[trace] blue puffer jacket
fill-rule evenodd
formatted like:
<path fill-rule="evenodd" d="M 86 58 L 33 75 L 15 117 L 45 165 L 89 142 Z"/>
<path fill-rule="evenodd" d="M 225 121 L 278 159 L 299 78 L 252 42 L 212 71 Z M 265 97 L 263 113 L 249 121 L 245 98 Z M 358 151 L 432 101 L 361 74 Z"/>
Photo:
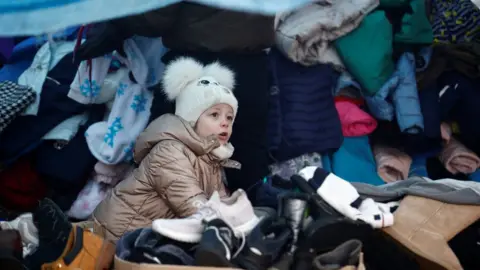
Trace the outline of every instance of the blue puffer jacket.
<path fill-rule="evenodd" d="M 272 49 L 269 54 L 271 65 L 274 90 L 270 98 L 269 119 L 268 129 L 269 133 L 269 147 L 272 155 L 277 162 L 288 160 L 307 153 L 323 153 L 336 151 L 342 144 L 343 138 L 339 116 L 336 110 L 332 93 L 338 79 L 338 74 L 332 67 L 323 64 L 307 67 L 294 63 L 281 54 L 277 49 Z"/>
<path fill-rule="evenodd" d="M 372 115 L 378 119 L 391 121 L 396 117 L 399 126 L 402 132 L 406 132 L 414 134 L 420 133 L 424 128 L 424 123 L 419 100 L 415 74 L 415 56 L 411 53 L 404 53 L 397 62 L 396 71 L 377 93 L 371 97 L 365 95 L 365 100 Z M 357 86 L 356 82 L 352 82 L 348 83 L 348 76 L 343 75 L 339 83 L 343 86 Z"/>

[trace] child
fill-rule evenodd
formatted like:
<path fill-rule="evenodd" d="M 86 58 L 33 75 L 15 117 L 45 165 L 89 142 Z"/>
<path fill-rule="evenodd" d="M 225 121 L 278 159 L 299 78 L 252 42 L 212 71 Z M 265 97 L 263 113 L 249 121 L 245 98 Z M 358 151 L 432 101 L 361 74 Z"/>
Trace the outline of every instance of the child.
<path fill-rule="evenodd" d="M 153 220 L 163 218 L 183 218 L 195 213 L 198 205 L 205 203 L 214 191 L 218 191 L 221 197 L 228 197 L 223 181 L 222 167 L 240 168 L 240 163 L 228 159 L 233 155 L 234 148 L 229 142 L 238 105 L 237 100 L 231 90 L 234 84 L 234 73 L 217 62 L 204 66 L 190 58 L 179 58 L 166 67 L 163 82 L 163 88 L 166 95 L 170 100 L 175 100 L 176 106 L 175 115 L 165 114 L 153 121 L 137 139 L 134 152 L 134 159 L 139 166 L 129 177 L 118 184 L 106 198 L 98 205 L 93 214 L 96 230 L 110 240 L 116 241 L 126 232 L 141 227 L 150 227 Z"/>

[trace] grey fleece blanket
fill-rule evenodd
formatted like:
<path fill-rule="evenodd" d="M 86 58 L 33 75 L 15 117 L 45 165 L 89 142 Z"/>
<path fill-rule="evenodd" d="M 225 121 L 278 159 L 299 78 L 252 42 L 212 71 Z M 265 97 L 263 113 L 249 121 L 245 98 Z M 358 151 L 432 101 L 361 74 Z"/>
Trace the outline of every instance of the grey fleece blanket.
<path fill-rule="evenodd" d="M 431 180 L 431 179 L 419 177 L 412 177 L 406 180 L 399 181 L 379 186 L 375 186 L 363 183 L 352 183 L 362 197 L 365 198 L 369 197 L 378 202 L 397 201 L 407 195 L 411 195 L 428 198 L 444 202 L 453 204 L 476 205 L 480 205 L 480 183 L 472 181 L 464 181 L 452 179 Z"/>

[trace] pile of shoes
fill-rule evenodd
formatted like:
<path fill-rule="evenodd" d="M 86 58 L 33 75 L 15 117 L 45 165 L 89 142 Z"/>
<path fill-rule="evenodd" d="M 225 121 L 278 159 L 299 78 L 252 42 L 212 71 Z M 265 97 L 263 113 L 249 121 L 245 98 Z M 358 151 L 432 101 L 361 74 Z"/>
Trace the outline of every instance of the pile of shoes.
<path fill-rule="evenodd" d="M 238 190 L 227 199 L 221 199 L 216 192 L 207 203 L 198 205 L 198 211 L 190 217 L 179 219 L 161 219 L 153 221 L 152 228 L 142 228 L 126 234 L 117 242 L 115 269 L 132 269 L 133 264 L 145 264 L 217 267 L 254 270 L 275 269 L 363 269 L 362 239 L 366 238 L 373 230 L 372 226 L 364 221 L 348 219 L 329 205 L 315 192 L 284 192 L 278 198 L 278 210 L 260 211 L 252 206 L 243 190 Z"/>

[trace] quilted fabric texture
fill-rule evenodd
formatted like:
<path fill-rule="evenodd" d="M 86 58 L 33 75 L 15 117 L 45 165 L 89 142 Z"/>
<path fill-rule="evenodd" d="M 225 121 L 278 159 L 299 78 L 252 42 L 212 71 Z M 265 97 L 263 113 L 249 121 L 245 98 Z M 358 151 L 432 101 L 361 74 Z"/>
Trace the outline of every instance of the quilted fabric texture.
<path fill-rule="evenodd" d="M 22 86 L 10 81 L 4 81 L 0 83 L 0 134 L 15 118 L 15 117 L 23 111 L 31 104 L 35 101 L 36 97 L 36 93 L 30 87 L 26 86 Z"/>

